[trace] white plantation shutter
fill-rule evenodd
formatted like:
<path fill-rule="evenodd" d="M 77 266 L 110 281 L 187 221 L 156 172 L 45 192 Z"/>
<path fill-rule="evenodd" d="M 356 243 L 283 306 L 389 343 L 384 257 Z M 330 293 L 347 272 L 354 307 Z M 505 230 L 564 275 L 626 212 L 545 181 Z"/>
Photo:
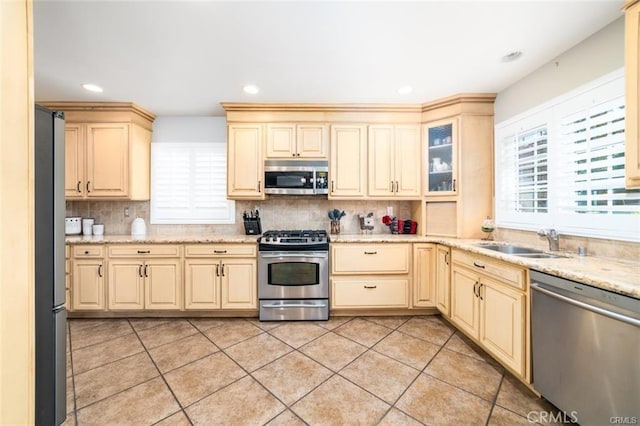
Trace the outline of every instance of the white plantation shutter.
<path fill-rule="evenodd" d="M 222 224 L 235 223 L 235 202 L 226 198 L 226 145 L 222 143 L 153 143 L 151 155 L 151 223 L 158 224 Z"/>

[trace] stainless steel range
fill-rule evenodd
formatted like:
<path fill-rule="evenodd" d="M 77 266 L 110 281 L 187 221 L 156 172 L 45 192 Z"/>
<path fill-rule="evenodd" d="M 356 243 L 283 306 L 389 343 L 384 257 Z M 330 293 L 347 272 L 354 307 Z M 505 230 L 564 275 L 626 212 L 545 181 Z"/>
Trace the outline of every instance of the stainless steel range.
<path fill-rule="evenodd" d="M 258 295 L 260 307 L 259 316 L 260 321 L 294 320 L 327 320 L 329 316 L 329 262 L 328 249 L 330 240 L 325 230 L 286 230 L 282 231 L 267 231 L 258 240 L 259 253 L 258 258 Z"/>

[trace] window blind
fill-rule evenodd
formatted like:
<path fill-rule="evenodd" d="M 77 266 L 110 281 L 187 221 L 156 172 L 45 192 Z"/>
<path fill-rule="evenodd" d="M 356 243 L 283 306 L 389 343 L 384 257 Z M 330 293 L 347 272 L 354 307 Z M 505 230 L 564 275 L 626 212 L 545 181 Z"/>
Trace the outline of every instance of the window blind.
<path fill-rule="evenodd" d="M 153 143 L 151 154 L 151 223 L 160 224 L 220 224 L 235 223 L 235 202 L 226 198 L 226 145 L 222 143 Z"/>

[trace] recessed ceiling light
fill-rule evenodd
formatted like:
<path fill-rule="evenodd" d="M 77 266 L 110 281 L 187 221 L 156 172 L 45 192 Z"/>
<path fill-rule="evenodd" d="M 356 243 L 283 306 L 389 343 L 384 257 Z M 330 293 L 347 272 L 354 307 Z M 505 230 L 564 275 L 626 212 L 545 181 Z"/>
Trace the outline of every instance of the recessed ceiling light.
<path fill-rule="evenodd" d="M 514 61 L 518 59 L 522 56 L 522 52 L 520 51 L 513 51 L 503 56 L 501 59 L 502 62 L 510 62 Z"/>
<path fill-rule="evenodd" d="M 97 85 L 89 83 L 85 83 L 80 85 L 86 90 L 93 92 L 101 93 L 103 92 L 103 88 Z"/>
<path fill-rule="evenodd" d="M 256 94 L 259 92 L 259 88 L 257 86 L 253 85 L 246 85 L 243 87 L 243 91 L 248 94 Z"/>
<path fill-rule="evenodd" d="M 413 90 L 412 86 L 406 85 L 404 86 L 403 86 L 398 89 L 398 93 L 402 95 L 411 93 Z"/>

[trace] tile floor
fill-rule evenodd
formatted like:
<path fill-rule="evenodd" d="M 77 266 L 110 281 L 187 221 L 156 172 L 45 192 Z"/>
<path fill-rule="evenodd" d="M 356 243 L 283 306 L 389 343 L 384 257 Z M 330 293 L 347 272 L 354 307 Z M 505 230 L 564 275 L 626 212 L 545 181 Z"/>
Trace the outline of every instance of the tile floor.
<path fill-rule="evenodd" d="M 67 388 L 68 425 L 266 425 L 505 425 L 528 424 L 527 413 L 534 412 L 532 420 L 541 418 L 537 413 L 555 410 L 549 403 L 536 397 L 495 362 L 438 316 L 421 317 L 375 317 L 333 318 L 326 322 L 260 322 L 254 319 L 72 319 L 68 321 Z"/>

